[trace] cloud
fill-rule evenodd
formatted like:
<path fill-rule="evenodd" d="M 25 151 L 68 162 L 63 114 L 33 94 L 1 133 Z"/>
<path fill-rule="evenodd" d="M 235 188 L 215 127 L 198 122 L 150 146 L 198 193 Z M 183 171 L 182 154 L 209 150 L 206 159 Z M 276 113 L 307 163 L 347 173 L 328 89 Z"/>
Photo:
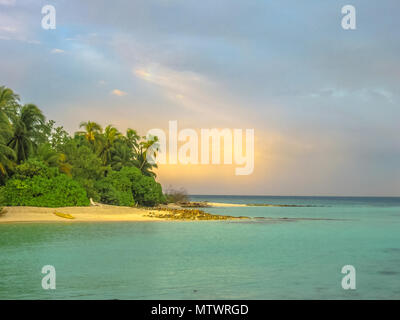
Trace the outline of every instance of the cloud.
<path fill-rule="evenodd" d="M 10 40 L 19 41 L 27 43 L 35 43 L 36 34 L 35 32 L 38 22 L 28 10 L 21 9 L 21 6 L 15 6 L 16 1 L 4 0 L 0 0 L 0 39 L 5 40 Z"/>
<path fill-rule="evenodd" d="M 16 0 L 0 0 L 0 5 L 11 6 L 15 5 L 16 4 Z"/>
<path fill-rule="evenodd" d="M 341 192 L 345 187 L 354 193 L 390 193 L 399 192 L 399 178 L 390 172 L 398 172 L 398 154 L 393 154 L 393 150 L 399 150 L 399 92 L 400 68 L 398 55 L 400 43 L 396 33 L 400 26 L 400 20 L 395 17 L 399 3 L 395 0 L 382 1 L 379 7 L 362 1 L 363 18 L 357 32 L 345 32 L 340 27 L 340 11 L 334 2 L 312 1 L 306 5 L 287 0 L 278 2 L 184 1 L 129 2 L 122 5 L 123 1 L 90 0 L 77 4 L 61 1 L 56 9 L 63 14 L 63 27 L 55 33 L 40 28 L 40 1 L 0 0 L 0 70 L 0 81 L 16 88 L 22 96 L 43 106 L 52 106 L 49 115 L 75 128 L 79 116 L 78 109 L 105 121 L 128 127 L 134 114 L 141 130 L 164 125 L 170 119 L 177 119 L 186 127 L 209 127 L 255 128 L 262 145 L 272 134 L 264 128 L 282 135 L 275 153 L 272 146 L 265 149 L 265 156 L 277 154 L 276 167 L 270 167 L 271 162 L 261 161 L 257 165 L 259 184 L 251 186 L 248 192 L 291 193 Z M 51 59 L 51 68 L 55 72 L 36 74 L 50 66 L 42 59 L 43 49 L 48 52 L 57 47 L 63 48 L 71 59 Z M 38 90 L 50 84 L 53 89 L 69 93 L 68 104 L 58 98 L 58 91 Z M 241 192 L 241 188 L 220 180 L 225 192 Z M 206 181 L 197 191 L 207 193 L 210 183 Z M 383 15 L 389 16 L 378 24 L 368 23 Z M 114 106 L 111 112 L 104 94 L 113 99 Z M 38 42 L 33 39 L 40 39 L 44 47 L 24 44 Z M 148 117 L 148 109 L 156 110 L 155 117 Z M 71 119 L 65 119 L 65 108 L 71 113 Z M 333 178 L 324 178 L 324 172 L 332 173 Z M 358 185 L 359 178 L 368 183 Z M 124 88 L 128 93 L 113 88 Z M 51 81 L 59 75 L 59 81 Z"/>
<path fill-rule="evenodd" d="M 177 71 L 164 66 L 159 65 L 157 66 L 152 66 L 134 69 L 133 72 L 138 78 L 154 84 L 168 91 L 175 95 L 196 96 L 199 89 L 211 85 L 211 82 L 204 77 L 196 73 L 188 71 Z"/>
<path fill-rule="evenodd" d="M 154 63 L 144 67 L 133 68 L 132 73 L 138 78 L 153 85 L 155 89 L 161 92 L 165 97 L 176 105 L 192 111 L 200 112 L 209 111 L 213 111 L 215 114 L 215 109 L 222 101 L 221 97 L 216 93 L 218 85 L 201 74 L 190 71 L 179 71 L 163 65 Z M 208 106 L 213 105 L 212 110 L 209 110 Z"/>
<path fill-rule="evenodd" d="M 119 96 L 119 97 L 127 95 L 127 93 L 118 89 L 114 89 L 111 93 L 113 95 Z"/>
<path fill-rule="evenodd" d="M 52 50 L 51 51 L 52 54 L 64 53 L 65 51 L 61 49 L 56 48 Z"/>

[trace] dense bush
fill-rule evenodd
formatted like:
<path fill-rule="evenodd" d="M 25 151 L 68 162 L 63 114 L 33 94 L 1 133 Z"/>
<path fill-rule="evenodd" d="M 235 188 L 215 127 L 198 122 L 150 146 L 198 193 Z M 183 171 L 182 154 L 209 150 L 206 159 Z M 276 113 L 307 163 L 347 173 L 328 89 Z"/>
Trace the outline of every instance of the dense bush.
<path fill-rule="evenodd" d="M 165 198 L 162 192 L 162 188 L 160 184 L 155 181 L 152 177 L 144 176 L 142 175 L 140 179 L 133 181 L 132 186 L 133 195 L 135 199 L 140 205 L 149 206 L 153 206 L 165 202 Z"/>
<path fill-rule="evenodd" d="M 118 205 L 130 206 L 136 203 L 145 206 L 153 206 L 157 204 L 165 202 L 165 199 L 163 195 L 161 185 L 158 183 L 151 177 L 144 176 L 138 168 L 132 167 L 124 167 L 119 171 L 113 171 L 106 177 L 96 182 L 95 187 L 97 192 L 100 196 L 100 201 L 103 203 Z"/>
<path fill-rule="evenodd" d="M 89 205 L 89 201 L 87 197 L 86 192 L 79 184 L 71 178 L 63 174 L 57 176 L 52 178 L 48 178 L 41 176 L 36 176 L 22 180 L 18 179 L 10 179 L 2 189 L 2 205 L 11 206 L 26 206 L 49 207 L 78 206 L 85 206 Z"/>
<path fill-rule="evenodd" d="M 63 151 L 67 159 L 68 163 L 70 163 L 72 168 L 71 173 L 73 178 L 77 181 L 83 186 L 86 191 L 89 198 L 92 198 L 96 201 L 100 201 L 100 197 L 95 188 L 95 182 L 103 177 L 106 169 L 102 164 L 101 161 L 89 146 L 85 145 L 81 145 L 76 141 L 72 140 L 62 147 L 62 151 Z"/>
<path fill-rule="evenodd" d="M 29 159 L 24 162 L 16 167 L 15 172 L 13 178 L 22 180 L 36 176 L 39 176 L 47 178 L 51 178 L 56 176 L 59 174 L 58 169 L 49 167 L 42 161 L 34 159 Z"/>
<path fill-rule="evenodd" d="M 120 172 L 111 172 L 108 176 L 100 180 L 95 183 L 95 188 L 100 197 L 100 202 L 113 205 L 128 206 L 134 206 L 135 202 L 132 191 L 132 184 L 127 176 Z"/>
<path fill-rule="evenodd" d="M 5 185 L 0 191 L 1 195 L 0 199 L 1 205 L 12 206 L 27 206 L 50 207 L 75 206 L 84 206 L 89 205 L 89 201 L 87 197 L 86 192 L 82 186 L 71 178 L 64 174 L 60 174 L 56 168 L 49 168 L 43 162 L 35 160 L 29 160 L 16 167 L 16 172 L 13 178 L 7 181 Z"/>

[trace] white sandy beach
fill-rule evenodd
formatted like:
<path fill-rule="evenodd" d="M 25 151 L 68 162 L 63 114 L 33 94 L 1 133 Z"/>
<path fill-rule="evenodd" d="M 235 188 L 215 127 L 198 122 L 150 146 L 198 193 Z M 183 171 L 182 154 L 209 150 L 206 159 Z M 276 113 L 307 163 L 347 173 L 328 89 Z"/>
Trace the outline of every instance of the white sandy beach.
<path fill-rule="evenodd" d="M 158 210 L 150 210 L 146 209 L 125 207 L 106 205 L 100 205 L 102 206 L 82 207 L 45 208 L 39 207 L 5 207 L 4 210 L 6 213 L 0 215 L 0 223 L 31 222 L 67 222 L 71 223 L 76 222 L 101 222 L 134 221 L 161 221 L 163 219 L 146 216 L 151 212 L 155 212 Z M 55 211 L 65 214 L 70 214 L 76 219 L 68 219 L 60 217 L 54 214 Z"/>
<path fill-rule="evenodd" d="M 83 207 L 69 207 L 55 208 L 33 207 L 4 207 L 4 213 L 0 214 L 0 223 L 36 222 L 70 222 L 125 222 L 123 221 L 130 222 L 139 221 L 143 222 L 148 221 L 166 221 L 166 219 L 149 216 L 149 214 L 163 214 L 166 212 L 155 209 L 136 208 L 107 205 L 102 204 L 97 206 Z M 244 204 L 216 203 L 211 202 L 207 204 L 212 207 L 245 207 L 248 205 Z M 75 219 L 68 219 L 55 215 L 54 212 L 72 215 Z M 177 209 L 181 208 L 180 206 L 171 204 L 167 206 L 172 209 Z"/>

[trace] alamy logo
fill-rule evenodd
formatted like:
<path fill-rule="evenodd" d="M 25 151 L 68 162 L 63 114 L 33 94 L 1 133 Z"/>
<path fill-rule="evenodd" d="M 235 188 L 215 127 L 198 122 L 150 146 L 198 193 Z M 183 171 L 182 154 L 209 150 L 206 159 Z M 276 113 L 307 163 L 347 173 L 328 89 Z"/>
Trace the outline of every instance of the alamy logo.
<path fill-rule="evenodd" d="M 194 129 L 185 129 L 178 131 L 178 124 L 175 119 L 174 121 L 169 121 L 168 144 L 167 150 L 167 135 L 163 129 L 152 129 L 147 132 L 148 137 L 156 136 L 158 139 L 157 144 L 147 153 L 148 161 L 152 163 L 167 164 L 203 164 L 235 164 L 241 167 L 235 168 L 235 175 L 250 175 L 254 169 L 254 129 L 245 129 L 245 139 L 243 139 L 243 129 L 200 129 L 200 137 Z M 158 152 L 157 157 L 153 157 L 155 147 Z M 183 143 L 178 149 L 178 142 Z"/>
<path fill-rule="evenodd" d="M 52 29 L 56 29 L 56 10 L 54 6 L 52 5 L 46 5 L 42 7 L 41 13 L 45 15 L 42 19 L 41 21 L 41 25 L 43 29 L 47 30 Z"/>
<path fill-rule="evenodd" d="M 350 290 L 348 289 L 355 290 L 356 288 L 356 270 L 354 266 L 350 265 L 344 265 L 341 271 L 342 274 L 346 274 L 343 278 L 341 284 L 343 289 L 346 290 Z"/>
<path fill-rule="evenodd" d="M 343 17 L 341 23 L 343 29 L 346 30 L 355 30 L 356 28 L 356 10 L 354 6 L 350 5 L 345 5 L 344 7 L 343 5 L 341 12 L 346 15 L 344 16 Z"/>
<path fill-rule="evenodd" d="M 51 265 L 44 265 L 41 271 L 43 275 L 44 274 L 47 274 L 43 277 L 42 282 L 42 287 L 45 291 L 46 290 L 52 289 L 52 290 L 56 289 L 56 274 L 55 267 Z"/>

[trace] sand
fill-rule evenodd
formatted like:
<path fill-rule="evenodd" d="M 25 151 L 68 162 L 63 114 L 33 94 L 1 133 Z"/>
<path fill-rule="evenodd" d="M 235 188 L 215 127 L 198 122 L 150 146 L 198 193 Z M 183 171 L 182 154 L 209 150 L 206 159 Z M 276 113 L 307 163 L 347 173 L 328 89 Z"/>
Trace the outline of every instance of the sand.
<path fill-rule="evenodd" d="M 32 223 L 41 222 L 59 222 L 63 223 L 86 222 L 129 222 L 168 221 L 172 219 L 164 219 L 156 216 L 160 214 L 164 215 L 166 212 L 154 209 L 137 208 L 116 206 L 100 204 L 100 205 L 85 207 L 70 207 L 54 208 L 32 207 L 5 207 L 4 210 L 6 213 L 0 214 L 0 223 L 17 223 L 28 222 Z M 215 203 L 209 202 L 208 205 L 212 207 L 244 207 L 248 205 L 244 204 Z M 54 212 L 72 215 L 75 219 L 69 219 L 55 215 Z M 171 204 L 163 207 L 174 209 L 183 209 L 179 206 Z"/>
<path fill-rule="evenodd" d="M 151 212 L 157 212 L 157 210 L 106 205 L 100 205 L 102 206 L 80 207 L 46 208 L 36 207 L 5 207 L 4 210 L 6 213 L 0 214 L 0 223 L 34 222 L 59 222 L 64 223 L 87 222 L 102 222 L 147 221 L 166 221 L 163 219 L 146 216 Z M 66 214 L 72 215 L 75 219 L 68 219 L 60 217 L 54 214 L 55 211 Z"/>

